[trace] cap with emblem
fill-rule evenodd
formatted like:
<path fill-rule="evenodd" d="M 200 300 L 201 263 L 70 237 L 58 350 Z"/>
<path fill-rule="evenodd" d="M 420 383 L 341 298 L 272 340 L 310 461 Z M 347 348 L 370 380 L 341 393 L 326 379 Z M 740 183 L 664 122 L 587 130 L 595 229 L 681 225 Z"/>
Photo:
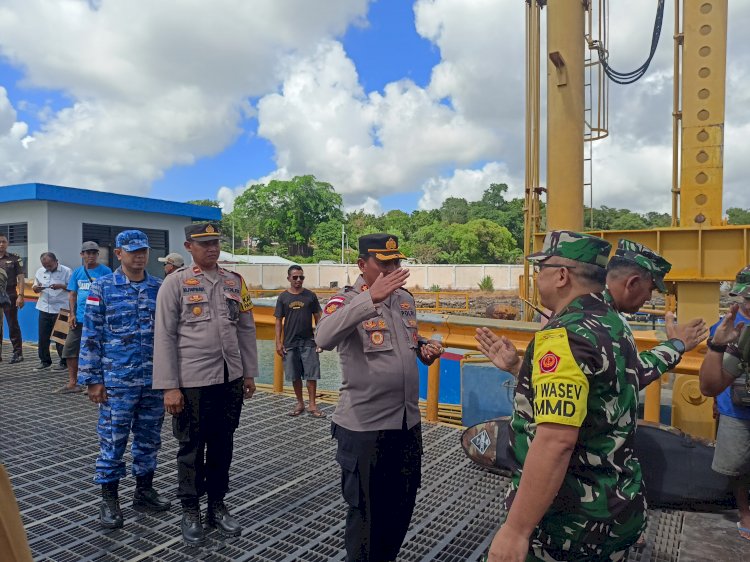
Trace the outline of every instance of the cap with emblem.
<path fill-rule="evenodd" d="M 221 236 L 220 228 L 219 224 L 209 222 L 207 223 L 197 223 L 189 225 L 185 227 L 186 241 L 208 241 L 219 240 Z"/>
<path fill-rule="evenodd" d="M 557 256 L 601 267 L 606 267 L 611 246 L 609 242 L 597 237 L 577 232 L 561 230 L 547 232 L 543 244 L 542 250 L 526 256 L 528 261 L 542 261 L 554 256 Z"/>
<path fill-rule="evenodd" d="M 178 253 L 174 252 L 164 257 L 157 258 L 158 261 L 166 264 L 170 264 L 178 268 L 184 266 L 184 259 L 182 255 Z"/>
<path fill-rule="evenodd" d="M 746 298 L 750 298 L 750 265 L 742 269 L 736 276 L 734 285 L 729 294 L 732 296 L 740 296 Z"/>
<path fill-rule="evenodd" d="M 131 252 L 145 248 L 150 248 L 148 238 L 146 234 L 139 230 L 126 230 L 119 233 L 116 238 L 115 244 L 116 248 L 119 248 L 128 252 Z"/>
<path fill-rule="evenodd" d="M 664 284 L 664 278 L 671 269 L 671 264 L 664 258 L 649 248 L 639 243 L 625 239 L 620 239 L 614 255 L 620 258 L 633 262 L 650 273 L 659 292 L 666 292 L 666 288 Z"/>
<path fill-rule="evenodd" d="M 387 233 L 378 233 L 361 236 L 358 241 L 359 243 L 359 255 L 370 255 L 381 261 L 386 261 L 396 259 L 404 259 L 407 257 L 400 252 L 398 245 L 398 237 Z"/>
<path fill-rule="evenodd" d="M 81 247 L 81 252 L 92 251 L 99 251 L 99 246 L 96 242 L 92 241 L 84 241 Z"/>

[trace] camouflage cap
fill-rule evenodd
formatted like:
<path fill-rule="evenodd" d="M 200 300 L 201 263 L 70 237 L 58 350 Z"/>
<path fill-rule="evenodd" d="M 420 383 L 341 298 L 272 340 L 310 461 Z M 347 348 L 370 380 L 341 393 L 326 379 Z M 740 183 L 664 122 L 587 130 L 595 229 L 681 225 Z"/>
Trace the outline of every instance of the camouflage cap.
<path fill-rule="evenodd" d="M 671 263 L 661 256 L 649 248 L 639 243 L 625 239 L 620 239 L 614 255 L 632 262 L 636 264 L 650 273 L 659 292 L 666 292 L 666 288 L 664 284 L 664 278 L 671 269 Z"/>
<path fill-rule="evenodd" d="M 126 230 L 119 233 L 116 238 L 115 244 L 116 248 L 119 248 L 127 252 L 131 252 L 150 247 L 147 235 L 139 230 Z"/>
<path fill-rule="evenodd" d="M 526 256 L 528 261 L 543 261 L 553 256 L 557 256 L 580 262 L 598 266 L 603 268 L 607 265 L 611 244 L 601 238 L 577 232 L 561 230 L 547 232 L 544 241 L 542 250 Z"/>
<path fill-rule="evenodd" d="M 735 279 L 735 283 L 729 294 L 732 296 L 740 296 L 746 298 L 750 298 L 750 265 L 742 269 L 737 275 Z"/>

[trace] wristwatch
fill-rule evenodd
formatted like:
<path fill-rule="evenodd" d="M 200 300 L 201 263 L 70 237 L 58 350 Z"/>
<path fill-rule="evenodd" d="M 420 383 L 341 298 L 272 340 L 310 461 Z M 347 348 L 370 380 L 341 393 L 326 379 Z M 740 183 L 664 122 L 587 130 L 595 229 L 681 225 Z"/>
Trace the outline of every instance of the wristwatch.
<path fill-rule="evenodd" d="M 668 340 L 667 340 L 676 350 L 678 353 L 683 354 L 685 353 L 686 349 L 685 345 L 683 341 L 677 338 L 672 338 Z"/>
<path fill-rule="evenodd" d="M 725 352 L 727 348 L 727 344 L 714 344 L 712 338 L 708 338 L 707 342 L 706 343 L 708 348 L 713 351 L 719 353 L 723 353 Z"/>

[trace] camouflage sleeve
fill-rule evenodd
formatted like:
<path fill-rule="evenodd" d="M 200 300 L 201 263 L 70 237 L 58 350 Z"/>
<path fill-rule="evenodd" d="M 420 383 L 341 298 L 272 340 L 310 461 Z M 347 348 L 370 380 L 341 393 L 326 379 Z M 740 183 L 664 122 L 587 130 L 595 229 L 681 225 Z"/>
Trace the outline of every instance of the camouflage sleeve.
<path fill-rule="evenodd" d="M 728 375 L 734 379 L 737 379 L 741 375 L 745 373 L 745 367 L 743 364 L 741 351 L 736 343 L 729 344 L 722 358 L 722 370 Z"/>
<path fill-rule="evenodd" d="M 639 353 L 639 364 L 638 373 L 639 387 L 643 389 L 662 375 L 671 370 L 682 360 L 682 354 L 676 350 L 670 342 L 665 341 L 650 349 Z"/>
<path fill-rule="evenodd" d="M 97 281 L 91 284 L 89 295 L 86 300 L 79 360 L 78 381 L 79 385 L 104 384 L 104 377 L 102 361 L 104 327 L 105 305 L 102 295 L 102 285 Z"/>

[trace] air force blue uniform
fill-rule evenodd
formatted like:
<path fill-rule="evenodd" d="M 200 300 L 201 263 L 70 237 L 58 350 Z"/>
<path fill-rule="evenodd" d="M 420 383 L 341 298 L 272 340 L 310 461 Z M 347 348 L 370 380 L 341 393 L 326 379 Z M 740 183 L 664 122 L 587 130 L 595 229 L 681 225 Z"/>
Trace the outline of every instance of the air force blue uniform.
<path fill-rule="evenodd" d="M 109 400 L 99 406 L 98 432 L 100 439 L 100 454 L 96 462 L 95 483 L 104 484 L 118 481 L 127 474 L 123 457 L 131 429 L 134 436 L 131 449 L 133 459 L 132 472 L 135 477 L 151 474 L 155 471 L 158 451 L 161 444 L 161 429 L 164 417 L 163 391 L 152 389 L 154 323 L 157 293 L 162 281 L 148 274 L 142 282 L 131 282 L 119 267 L 115 272 L 97 279 L 93 282 L 86 303 L 79 363 L 78 384 L 83 385 L 104 384 Z"/>

